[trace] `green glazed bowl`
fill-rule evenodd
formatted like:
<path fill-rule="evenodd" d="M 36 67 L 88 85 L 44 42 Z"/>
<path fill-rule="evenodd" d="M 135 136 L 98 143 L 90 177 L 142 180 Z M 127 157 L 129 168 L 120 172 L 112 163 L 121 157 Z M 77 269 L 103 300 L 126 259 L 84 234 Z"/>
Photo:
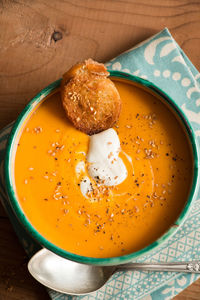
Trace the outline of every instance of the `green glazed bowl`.
<path fill-rule="evenodd" d="M 5 183 L 10 205 L 14 213 L 21 224 L 35 240 L 38 243 L 56 254 L 68 259 L 82 263 L 98 265 L 110 265 L 123 264 L 134 260 L 144 255 L 160 246 L 170 238 L 178 229 L 183 223 L 187 216 L 192 204 L 197 189 L 198 167 L 198 158 L 195 137 L 194 133 L 187 118 L 177 105 L 175 101 L 168 96 L 167 94 L 150 82 L 141 78 L 118 71 L 114 71 L 110 71 L 110 76 L 116 78 L 131 81 L 135 84 L 140 86 L 160 97 L 164 103 L 168 105 L 178 118 L 185 129 L 185 131 L 191 146 L 193 158 L 193 172 L 191 175 L 192 179 L 192 183 L 189 196 L 185 205 L 180 215 L 176 221 L 175 226 L 171 226 L 168 231 L 164 233 L 161 237 L 151 244 L 140 250 L 127 255 L 109 258 L 96 258 L 77 255 L 66 251 L 58 247 L 49 241 L 38 232 L 31 224 L 28 219 L 24 214 L 22 209 L 17 199 L 14 187 L 14 162 L 17 139 L 22 128 L 27 119 L 33 111 L 44 98 L 60 86 L 61 80 L 57 80 L 44 89 L 31 100 L 20 114 L 13 127 L 8 141 L 4 165 L 5 171 Z"/>

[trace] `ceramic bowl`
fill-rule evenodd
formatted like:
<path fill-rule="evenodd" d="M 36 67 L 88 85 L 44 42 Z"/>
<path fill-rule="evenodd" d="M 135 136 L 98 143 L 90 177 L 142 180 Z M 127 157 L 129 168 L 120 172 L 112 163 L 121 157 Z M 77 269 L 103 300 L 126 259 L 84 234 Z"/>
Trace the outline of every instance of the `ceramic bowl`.
<path fill-rule="evenodd" d="M 191 146 L 193 158 L 193 172 L 191 176 L 192 183 L 189 195 L 185 205 L 180 215 L 176 221 L 175 226 L 171 226 L 167 232 L 154 242 L 141 250 L 127 255 L 109 258 L 94 258 L 77 255 L 66 251 L 53 244 L 40 234 L 31 224 L 25 215 L 18 201 L 14 188 L 14 163 L 17 139 L 23 127 L 24 123 L 30 115 L 37 107 L 44 98 L 60 86 L 61 80 L 55 81 L 35 96 L 27 105 L 19 116 L 14 125 L 8 141 L 5 160 L 5 183 L 10 205 L 12 208 L 16 216 L 23 226 L 28 232 L 40 245 L 61 256 L 68 259 L 82 263 L 101 265 L 111 265 L 127 263 L 136 259 L 159 247 L 171 237 L 183 223 L 187 216 L 193 202 L 196 189 L 198 174 L 198 159 L 196 142 L 194 133 L 187 118 L 177 105 L 175 101 L 168 96 L 167 94 L 150 82 L 141 78 L 118 71 L 110 71 L 111 77 L 119 78 L 123 80 L 127 80 L 133 82 L 138 86 L 140 86 L 152 93 L 156 94 L 162 101 L 168 105 L 180 121 L 185 129 L 185 131 Z"/>

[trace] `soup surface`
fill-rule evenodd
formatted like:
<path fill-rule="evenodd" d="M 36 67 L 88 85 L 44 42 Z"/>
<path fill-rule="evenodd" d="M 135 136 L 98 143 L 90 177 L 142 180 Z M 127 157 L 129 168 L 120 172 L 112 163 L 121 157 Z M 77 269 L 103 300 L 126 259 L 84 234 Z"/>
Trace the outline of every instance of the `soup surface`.
<path fill-rule="evenodd" d="M 15 185 L 20 204 L 27 217 L 34 227 L 47 239 L 59 247 L 76 254 L 93 257 L 112 257 L 127 254 L 138 250 L 150 244 L 162 235 L 174 222 L 185 205 L 190 188 L 193 163 L 189 144 L 183 129 L 171 111 L 157 98 L 144 90 L 126 82 L 114 81 L 122 99 L 122 111 L 117 125 L 113 128 L 118 135 L 121 145 L 120 157 L 126 167 L 128 175 L 122 183 L 114 186 L 98 185 L 92 178 L 93 191 L 86 196 L 83 195 L 80 187 L 82 178 L 88 175 L 86 159 L 89 145 L 89 136 L 75 129 L 67 120 L 60 101 L 59 90 L 48 96 L 32 115 L 25 125 L 18 143 L 15 160 Z M 81 164 L 85 164 L 86 168 L 80 168 Z"/>

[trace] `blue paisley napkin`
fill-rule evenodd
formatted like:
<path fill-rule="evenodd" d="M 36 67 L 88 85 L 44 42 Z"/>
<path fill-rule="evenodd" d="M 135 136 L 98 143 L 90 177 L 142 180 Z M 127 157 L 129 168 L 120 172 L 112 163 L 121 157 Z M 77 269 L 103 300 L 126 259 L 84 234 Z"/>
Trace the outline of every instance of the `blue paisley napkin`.
<path fill-rule="evenodd" d="M 115 58 L 106 64 L 109 70 L 119 70 L 130 73 L 148 80 L 154 83 L 162 89 L 174 99 L 187 116 L 195 132 L 197 140 L 200 147 L 200 75 L 196 69 L 172 37 L 168 30 L 164 29 L 163 31 L 143 42 L 126 52 Z M 194 274 L 185 274 L 165 272 L 143 272 L 135 271 L 125 273 L 121 272 L 114 275 L 105 286 L 98 291 L 92 294 L 80 297 L 63 295 L 53 291 L 48 290 L 50 297 L 54 300 L 82 299 L 86 300 L 109 299 L 120 299 L 169 300 L 197 279 L 200 275 Z M 161 261 L 165 262 L 170 261 L 192 260 L 199 259 L 200 239 L 200 190 L 189 216 L 182 227 L 178 231 L 168 242 L 157 250 L 139 259 L 140 262 L 147 261 L 157 262 Z M 0 190 L 0 194 L 2 202 L 8 213 L 12 223 L 19 238 L 29 257 L 40 247 L 30 237 L 19 224 L 8 204 L 4 190 L 3 174 L 1 171 Z M 12 126 L 12 124 L 2 130 L 0 134 L 0 169 L 2 172 L 3 160 L 5 151 L 6 141 Z"/>

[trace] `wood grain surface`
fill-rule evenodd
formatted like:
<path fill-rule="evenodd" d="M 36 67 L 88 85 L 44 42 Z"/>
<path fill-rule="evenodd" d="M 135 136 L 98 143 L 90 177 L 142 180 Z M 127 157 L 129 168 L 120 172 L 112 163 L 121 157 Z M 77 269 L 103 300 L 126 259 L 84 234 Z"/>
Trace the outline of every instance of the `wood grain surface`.
<path fill-rule="evenodd" d="M 108 60 L 161 30 L 167 26 L 176 40 L 197 68 L 200 69 L 200 0 L 101 0 L 97 1 L 87 0 L 25 0 L 0 0 L 0 124 L 0 128 L 14 120 L 25 105 L 37 92 L 53 81 L 59 78 L 72 64 L 89 57 L 103 62 Z M 2 207 L 0 205 L 0 300 L 34 300 L 49 299 L 45 289 L 33 280 L 26 270 L 27 258 L 15 235 L 8 219 Z M 177 300 L 200 300 L 200 281 L 198 281 L 174 298 Z"/>

